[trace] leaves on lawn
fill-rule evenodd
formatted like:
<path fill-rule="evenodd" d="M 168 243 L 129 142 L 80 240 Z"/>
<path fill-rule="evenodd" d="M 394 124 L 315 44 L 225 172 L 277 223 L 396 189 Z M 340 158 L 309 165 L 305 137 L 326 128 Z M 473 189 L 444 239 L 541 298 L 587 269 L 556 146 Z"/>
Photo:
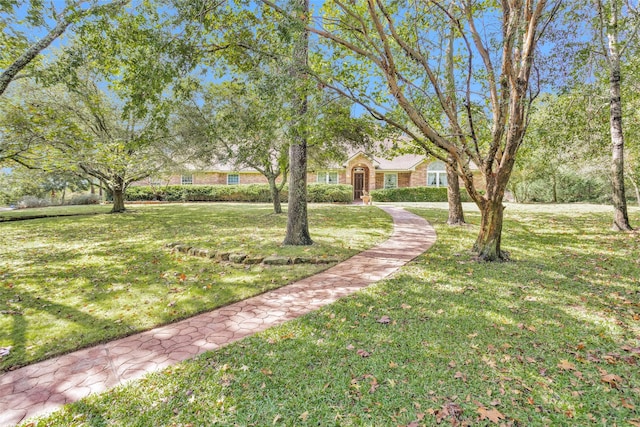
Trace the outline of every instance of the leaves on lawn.
<path fill-rule="evenodd" d="M 391 321 L 390 317 L 387 315 L 385 315 L 383 316 L 377 320 L 378 323 L 385 324 L 389 324 Z"/>
<path fill-rule="evenodd" d="M 623 381 L 623 379 L 619 376 L 614 374 L 606 373 L 606 371 L 602 371 L 604 372 L 601 375 L 601 381 L 609 385 L 613 388 L 618 389 Z"/>
<path fill-rule="evenodd" d="M 499 424 L 500 420 L 505 419 L 505 416 L 496 409 L 489 409 L 483 406 L 479 406 L 477 411 L 480 416 L 480 420 L 489 420 L 495 424 Z"/>
<path fill-rule="evenodd" d="M 572 363 L 565 359 L 564 359 L 560 361 L 560 363 L 556 366 L 562 370 L 572 370 L 572 371 L 576 369 L 575 364 Z"/>
<path fill-rule="evenodd" d="M 371 354 L 367 351 L 363 349 L 358 349 L 356 353 L 363 358 L 367 358 L 370 357 Z"/>

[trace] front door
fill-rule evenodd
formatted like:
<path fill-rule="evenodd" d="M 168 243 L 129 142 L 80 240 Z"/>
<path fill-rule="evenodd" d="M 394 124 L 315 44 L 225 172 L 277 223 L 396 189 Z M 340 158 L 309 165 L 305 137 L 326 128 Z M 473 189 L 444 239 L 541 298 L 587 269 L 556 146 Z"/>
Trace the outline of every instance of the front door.
<path fill-rule="evenodd" d="M 354 188 L 354 200 L 360 200 L 363 193 L 364 187 L 364 173 L 354 173 L 354 180 L 353 184 Z"/>

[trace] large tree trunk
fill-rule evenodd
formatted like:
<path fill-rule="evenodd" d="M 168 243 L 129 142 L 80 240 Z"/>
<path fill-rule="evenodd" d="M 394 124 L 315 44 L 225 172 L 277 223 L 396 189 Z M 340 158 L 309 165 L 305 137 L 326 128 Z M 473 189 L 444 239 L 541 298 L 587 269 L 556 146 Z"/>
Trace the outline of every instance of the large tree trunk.
<path fill-rule="evenodd" d="M 120 213 L 125 212 L 124 198 L 125 190 L 126 192 L 126 187 L 123 179 L 117 179 L 115 185 L 111 188 L 113 199 L 113 205 L 111 213 Z"/>
<path fill-rule="evenodd" d="M 627 231 L 632 229 L 629 223 L 624 184 L 624 141 L 622 125 L 622 106 L 620 85 L 621 77 L 620 61 L 617 36 L 617 29 L 617 5 L 613 4 L 611 10 L 610 24 L 607 31 L 609 46 L 610 86 L 610 125 L 612 149 L 612 163 L 611 167 L 612 187 L 612 195 L 614 211 L 614 219 L 612 229 L 619 231 Z"/>
<path fill-rule="evenodd" d="M 448 188 L 447 186 L 448 209 L 448 216 L 447 225 L 464 225 L 465 223 L 461 200 L 459 180 L 458 176 L 454 169 L 448 164 L 446 165 Z"/>
<path fill-rule="evenodd" d="M 288 218 L 286 234 L 283 244 L 288 245 L 311 245 L 313 242 L 309 234 L 307 212 L 307 136 L 306 126 L 300 124 L 306 123 L 307 107 L 306 87 L 308 56 L 308 32 L 304 24 L 295 35 L 293 50 L 293 61 L 291 71 L 292 81 L 301 83 L 294 92 L 292 102 L 295 114 L 298 116 L 292 129 L 292 142 L 290 148 L 290 178 L 288 202 Z M 301 17 L 304 22 L 308 20 L 309 8 L 309 0 L 292 0 L 292 4 L 297 16 Z"/>
<path fill-rule="evenodd" d="M 267 177 L 271 193 L 273 206 L 275 214 L 281 214 L 282 212 L 281 202 L 280 195 L 280 190 L 276 182 L 276 177 Z"/>
<path fill-rule="evenodd" d="M 504 207 L 502 203 L 502 197 L 497 200 L 492 201 L 484 199 L 484 203 L 480 204 L 481 218 L 480 232 L 474 245 L 474 250 L 477 254 L 478 259 L 484 261 L 505 261 L 509 260 L 509 254 L 501 250 L 501 236 L 503 221 Z"/>

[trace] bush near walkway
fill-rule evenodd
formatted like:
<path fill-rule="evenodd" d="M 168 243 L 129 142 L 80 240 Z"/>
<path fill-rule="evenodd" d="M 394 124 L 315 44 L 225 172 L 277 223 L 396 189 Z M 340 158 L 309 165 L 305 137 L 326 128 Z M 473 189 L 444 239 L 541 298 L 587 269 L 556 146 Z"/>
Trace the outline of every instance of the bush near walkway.
<path fill-rule="evenodd" d="M 554 207 L 556 213 L 536 213 L 537 207 L 510 207 L 506 212 L 504 244 L 516 262 L 479 264 L 473 261 L 467 250 L 475 239 L 478 226 L 446 227 L 447 210 L 411 209 L 435 224 L 439 237 L 435 247 L 391 278 L 306 316 L 104 394 L 87 398 L 35 425 L 213 425 L 370 425 L 374 426 L 485 425 L 537 426 L 638 425 L 640 421 L 640 309 L 638 295 L 640 272 L 640 241 L 637 234 L 610 233 L 610 213 L 582 213 L 574 207 Z M 477 225 L 479 214 L 467 212 L 467 219 Z M 637 209 L 631 213 L 633 224 L 640 221 Z"/>
<path fill-rule="evenodd" d="M 387 214 L 373 207 L 312 205 L 308 210 L 315 245 L 307 247 L 282 247 L 286 226 L 286 215 L 272 215 L 270 205 L 232 204 L 181 204 L 175 205 L 134 206 L 125 214 L 64 217 L 0 223 L 0 347 L 12 347 L 9 356 L 0 357 L 0 371 L 93 344 L 110 340 L 216 308 L 284 285 L 327 268 L 333 264 L 283 266 L 239 265 L 180 254 L 171 254 L 163 244 L 179 241 L 199 248 L 253 255 L 320 257 L 343 260 L 385 239 L 391 231 L 391 221 Z M 64 213 L 88 212 L 86 207 L 65 207 Z"/>

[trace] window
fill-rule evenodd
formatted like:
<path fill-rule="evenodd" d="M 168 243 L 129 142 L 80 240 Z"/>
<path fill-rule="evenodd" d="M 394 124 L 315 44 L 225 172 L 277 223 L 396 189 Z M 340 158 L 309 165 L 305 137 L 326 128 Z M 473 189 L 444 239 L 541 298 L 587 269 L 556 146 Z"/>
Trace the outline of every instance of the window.
<path fill-rule="evenodd" d="M 336 172 L 318 172 L 317 177 L 317 183 L 330 184 L 338 184 L 338 173 Z"/>
<path fill-rule="evenodd" d="M 437 161 L 430 164 L 427 169 L 427 186 L 432 187 L 446 187 L 448 184 L 447 178 L 446 167 L 444 163 L 440 161 Z"/>
<path fill-rule="evenodd" d="M 227 184 L 230 185 L 235 185 L 239 184 L 239 174 L 228 174 L 227 177 Z"/>
<path fill-rule="evenodd" d="M 184 185 L 192 185 L 193 183 L 193 175 L 182 175 L 181 178 L 181 184 Z"/>
<path fill-rule="evenodd" d="M 384 188 L 387 189 L 387 188 L 392 189 L 397 188 L 397 184 L 398 178 L 396 173 L 388 173 L 384 174 Z"/>

